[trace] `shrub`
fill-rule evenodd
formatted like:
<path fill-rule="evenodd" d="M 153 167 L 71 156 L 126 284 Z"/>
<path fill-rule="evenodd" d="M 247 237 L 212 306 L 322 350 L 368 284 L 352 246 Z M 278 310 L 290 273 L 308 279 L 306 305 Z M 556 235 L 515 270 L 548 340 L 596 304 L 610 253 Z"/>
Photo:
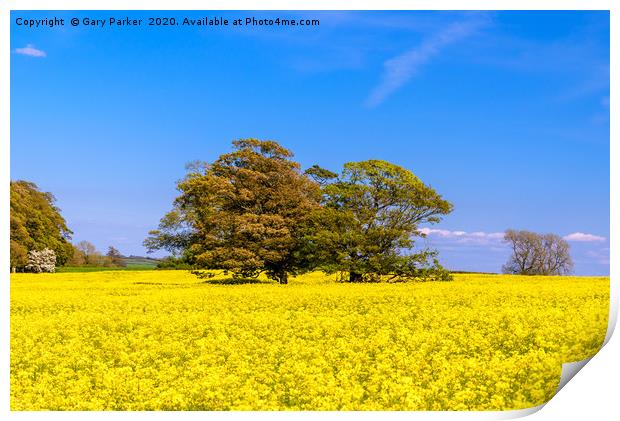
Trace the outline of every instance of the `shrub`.
<path fill-rule="evenodd" d="M 55 252 L 48 248 L 46 248 L 40 251 L 32 250 L 28 252 L 28 262 L 25 267 L 25 271 L 37 273 L 46 272 L 51 273 L 55 272 L 56 256 Z"/>

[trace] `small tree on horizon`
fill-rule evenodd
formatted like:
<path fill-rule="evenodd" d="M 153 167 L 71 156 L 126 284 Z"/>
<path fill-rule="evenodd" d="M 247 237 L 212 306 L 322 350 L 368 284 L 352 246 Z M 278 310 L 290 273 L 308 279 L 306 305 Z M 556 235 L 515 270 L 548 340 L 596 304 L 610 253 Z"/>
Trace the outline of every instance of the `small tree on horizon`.
<path fill-rule="evenodd" d="M 512 253 L 508 261 L 502 268 L 503 272 L 507 274 L 532 275 L 562 275 L 571 274 L 573 267 L 573 263 L 570 253 L 570 246 L 567 241 L 555 234 L 540 234 L 523 230 L 519 231 L 510 229 L 505 232 L 504 241 L 508 243 L 512 249 Z"/>
<path fill-rule="evenodd" d="M 93 244 L 88 241 L 83 240 L 77 243 L 75 247 L 81 254 L 83 258 L 86 265 L 95 265 L 100 263 L 100 259 L 101 255 Z"/>
<path fill-rule="evenodd" d="M 125 267 L 126 265 L 125 261 L 123 260 L 123 256 L 120 252 L 119 250 L 112 246 L 109 246 L 106 255 L 109 259 L 112 265 L 118 266 L 121 267 Z"/>

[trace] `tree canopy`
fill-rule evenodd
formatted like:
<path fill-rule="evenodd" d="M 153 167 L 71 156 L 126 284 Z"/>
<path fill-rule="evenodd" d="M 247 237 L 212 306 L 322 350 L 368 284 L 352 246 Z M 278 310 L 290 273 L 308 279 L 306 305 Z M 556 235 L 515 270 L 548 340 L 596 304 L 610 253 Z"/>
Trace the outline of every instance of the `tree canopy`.
<path fill-rule="evenodd" d="M 55 199 L 51 193 L 40 191 L 35 183 L 20 180 L 10 182 L 10 263 L 12 268 L 23 269 L 27 263 L 27 255 L 29 251 L 40 251 L 47 248 L 55 252 L 57 265 L 62 265 L 70 258 L 73 252 L 73 248 L 69 241 L 72 233 L 67 226 L 58 208 L 54 205 Z"/>
<path fill-rule="evenodd" d="M 320 193 L 319 186 L 301 173 L 299 164 L 291 160 L 292 152 L 273 141 L 263 141 L 255 139 L 241 139 L 233 142 L 233 152 L 222 155 L 212 164 L 198 162 L 188 167 L 188 172 L 185 178 L 179 182 L 177 188 L 181 193 L 174 203 L 174 209 L 161 220 L 159 229 L 151 232 L 144 244 L 151 250 L 162 248 L 183 254 L 200 268 L 228 270 L 236 277 L 254 277 L 263 272 L 280 283 L 287 283 L 288 274 L 304 269 L 297 259 L 301 232 L 309 212 L 319 206 Z"/>
<path fill-rule="evenodd" d="M 375 160 L 347 163 L 340 175 L 315 165 L 304 173 L 300 172 L 300 165 L 292 160 L 292 152 L 273 141 L 244 139 L 233 142 L 233 152 L 222 155 L 213 163 L 197 162 L 189 166 L 186 176 L 177 185 L 180 194 L 174 202 L 173 209 L 160 220 L 159 229 L 150 232 L 144 243 L 149 250 L 165 249 L 198 268 L 228 270 L 236 277 L 254 277 L 261 273 L 286 284 L 289 275 L 311 270 L 347 273 L 352 282 L 385 280 L 434 279 L 448 280 L 449 276 L 438 263 L 435 251 L 426 249 L 413 251 L 415 238 L 423 235 L 419 228 L 420 224 L 436 223 L 452 210 L 452 205 L 408 170 L 385 161 Z"/>
<path fill-rule="evenodd" d="M 314 224 L 307 234 L 307 252 L 319 267 L 329 272 L 347 272 L 351 282 L 378 280 L 386 277 L 390 280 L 425 279 L 447 279 L 448 275 L 437 262 L 435 250 L 412 251 L 416 237 L 423 236 L 418 225 L 439 222 L 442 216 L 452 211 L 452 205 L 408 170 L 389 162 L 378 160 L 346 163 L 340 176 L 316 166 L 306 172 L 322 184 L 323 207 L 314 212 Z"/>

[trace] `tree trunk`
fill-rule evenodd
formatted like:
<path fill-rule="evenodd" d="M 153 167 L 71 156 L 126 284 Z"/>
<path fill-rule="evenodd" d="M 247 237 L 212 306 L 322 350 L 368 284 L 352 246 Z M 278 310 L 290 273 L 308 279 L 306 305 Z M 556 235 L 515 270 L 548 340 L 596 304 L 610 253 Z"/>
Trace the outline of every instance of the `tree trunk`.
<path fill-rule="evenodd" d="M 362 282 L 363 278 L 362 273 L 350 272 L 349 278 L 349 282 Z"/>
<path fill-rule="evenodd" d="M 279 283 L 282 284 L 288 284 L 288 275 L 286 271 L 282 271 L 278 274 L 277 278 Z"/>

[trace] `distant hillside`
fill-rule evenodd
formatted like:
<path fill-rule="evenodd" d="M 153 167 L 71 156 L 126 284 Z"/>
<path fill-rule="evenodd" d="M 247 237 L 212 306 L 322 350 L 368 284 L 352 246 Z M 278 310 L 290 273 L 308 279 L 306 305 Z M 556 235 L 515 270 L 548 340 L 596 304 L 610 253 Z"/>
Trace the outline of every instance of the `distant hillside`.
<path fill-rule="evenodd" d="M 126 266 L 96 266 L 92 265 L 76 266 L 61 266 L 56 268 L 56 271 L 60 273 L 79 272 L 91 272 L 108 271 L 131 270 L 154 270 L 161 259 L 158 259 L 131 255 L 127 257 L 123 256 L 122 259 Z"/>
<path fill-rule="evenodd" d="M 148 257 L 136 256 L 132 255 L 127 257 L 123 257 L 123 260 L 127 266 L 127 268 L 155 268 L 160 260 L 158 259 Z"/>

